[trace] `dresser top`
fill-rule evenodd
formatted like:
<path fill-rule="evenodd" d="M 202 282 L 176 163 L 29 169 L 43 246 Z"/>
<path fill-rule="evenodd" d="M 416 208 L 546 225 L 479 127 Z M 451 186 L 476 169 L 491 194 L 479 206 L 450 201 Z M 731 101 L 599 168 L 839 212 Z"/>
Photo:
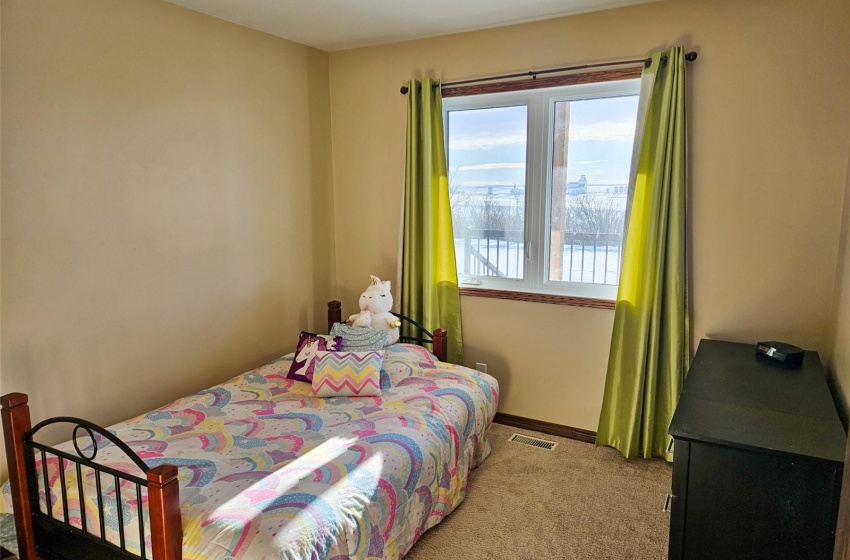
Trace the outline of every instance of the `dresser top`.
<path fill-rule="evenodd" d="M 802 367 L 790 368 L 772 359 L 755 354 L 755 345 L 703 339 L 693 360 L 668 432 L 678 439 L 687 439 L 781 453 L 787 453 L 839 462 L 843 461 L 846 437 L 826 381 L 826 375 L 816 352 L 806 351 Z"/>

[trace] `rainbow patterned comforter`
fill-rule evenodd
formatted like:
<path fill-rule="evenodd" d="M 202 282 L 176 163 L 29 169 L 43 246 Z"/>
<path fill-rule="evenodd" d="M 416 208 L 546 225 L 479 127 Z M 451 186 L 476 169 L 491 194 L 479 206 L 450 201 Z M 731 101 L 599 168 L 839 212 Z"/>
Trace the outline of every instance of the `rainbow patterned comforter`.
<path fill-rule="evenodd" d="M 167 463 L 179 466 L 184 536 L 183 557 L 187 560 L 401 558 L 425 531 L 439 522 L 463 500 L 469 471 L 479 465 L 491 451 L 484 433 L 495 415 L 499 386 L 494 378 L 467 368 L 438 362 L 422 347 L 398 344 L 388 347 L 382 370 L 381 397 L 311 398 L 309 384 L 286 379 L 291 355 L 138 417 L 110 428 L 151 466 Z M 129 551 L 139 551 L 135 500 L 121 499 Z M 117 518 L 114 488 L 105 488 L 107 538 L 117 543 Z M 112 446 L 101 449 L 97 460 L 135 473 L 133 465 Z M 81 526 L 74 472 L 67 472 L 71 525 Z M 84 472 L 87 519 L 96 519 L 92 476 Z M 56 464 L 48 467 L 53 495 L 59 494 Z M 4 488 L 3 510 L 10 511 L 8 484 Z M 53 515 L 61 519 L 64 513 L 54 497 Z M 150 541 L 144 543 L 150 556 Z"/>

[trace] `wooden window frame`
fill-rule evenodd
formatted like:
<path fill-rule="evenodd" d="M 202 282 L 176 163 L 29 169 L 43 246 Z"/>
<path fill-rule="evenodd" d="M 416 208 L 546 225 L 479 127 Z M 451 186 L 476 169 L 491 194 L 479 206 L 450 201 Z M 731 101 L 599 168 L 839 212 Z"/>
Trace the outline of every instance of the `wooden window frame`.
<path fill-rule="evenodd" d="M 643 70 L 643 65 L 631 65 L 624 67 L 591 72 L 583 72 L 540 78 L 444 87 L 441 92 L 443 98 L 453 98 L 477 95 L 560 87 L 581 84 L 600 83 L 641 78 Z M 616 301 L 610 299 L 521 291 L 502 289 L 470 287 L 460 287 L 460 296 L 563 305 L 614 310 Z"/>

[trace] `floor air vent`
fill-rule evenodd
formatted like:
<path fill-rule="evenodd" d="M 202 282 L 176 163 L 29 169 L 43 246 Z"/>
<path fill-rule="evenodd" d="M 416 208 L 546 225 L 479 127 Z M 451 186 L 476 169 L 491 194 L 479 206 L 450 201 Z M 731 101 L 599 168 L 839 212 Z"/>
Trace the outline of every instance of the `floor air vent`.
<path fill-rule="evenodd" d="M 547 450 L 552 450 L 557 446 L 557 442 L 554 442 L 541 439 L 516 433 L 514 433 L 509 439 L 509 441 Z"/>

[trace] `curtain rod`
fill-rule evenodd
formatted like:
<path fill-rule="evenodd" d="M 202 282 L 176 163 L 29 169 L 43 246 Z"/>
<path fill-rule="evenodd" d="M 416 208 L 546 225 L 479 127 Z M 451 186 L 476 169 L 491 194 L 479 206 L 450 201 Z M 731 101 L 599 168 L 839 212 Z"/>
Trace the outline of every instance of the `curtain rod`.
<path fill-rule="evenodd" d="M 496 80 L 510 79 L 529 76 L 533 79 L 536 79 L 538 75 L 544 74 L 565 72 L 592 68 L 642 63 L 647 69 L 651 63 L 651 58 L 648 57 L 644 59 L 639 59 L 590 64 L 534 71 L 530 71 L 523 73 L 510 74 L 486 77 L 453 82 L 449 82 L 442 84 L 443 88 Z M 686 61 L 695 61 L 698 56 L 698 52 L 692 51 L 685 55 Z M 408 85 L 403 85 L 400 89 L 401 95 L 408 94 Z M 668 58 L 666 54 L 661 57 L 662 64 L 666 64 Z"/>

